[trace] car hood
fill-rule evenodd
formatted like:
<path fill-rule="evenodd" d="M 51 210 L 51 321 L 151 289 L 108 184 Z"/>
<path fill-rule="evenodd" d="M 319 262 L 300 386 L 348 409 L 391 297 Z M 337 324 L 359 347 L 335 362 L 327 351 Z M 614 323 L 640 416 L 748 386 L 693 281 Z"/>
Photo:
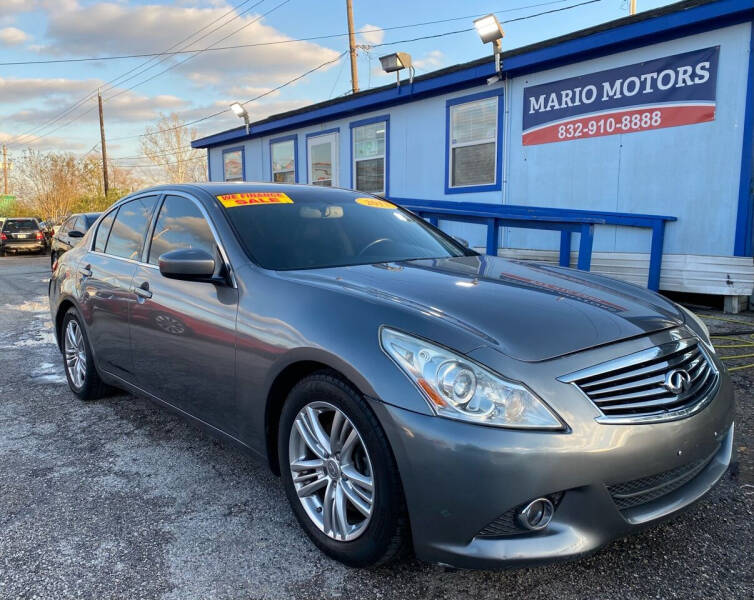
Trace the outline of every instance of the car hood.
<path fill-rule="evenodd" d="M 489 256 L 469 256 L 455 258 L 422 260 L 288 272 L 287 276 L 305 280 L 316 285 L 334 286 L 350 293 L 362 294 L 374 300 L 398 304 L 441 319 L 477 336 L 481 345 L 491 345 L 510 357 L 525 361 L 538 361 L 676 326 L 684 322 L 684 316 L 674 305 L 657 294 L 641 288 L 594 274 L 542 264 L 517 262 Z M 474 348 L 456 348 L 468 352 Z"/>

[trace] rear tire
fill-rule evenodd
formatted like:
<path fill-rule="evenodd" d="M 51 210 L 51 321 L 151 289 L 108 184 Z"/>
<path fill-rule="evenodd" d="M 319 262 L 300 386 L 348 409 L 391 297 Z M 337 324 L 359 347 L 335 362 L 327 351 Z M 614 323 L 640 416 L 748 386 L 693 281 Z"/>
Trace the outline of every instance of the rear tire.
<path fill-rule="evenodd" d="M 64 368 L 69 387 L 73 393 L 83 400 L 94 400 L 111 394 L 111 389 L 100 378 L 95 366 L 91 349 L 86 332 L 81 319 L 75 308 L 71 307 L 64 316 L 61 330 Z"/>
<path fill-rule="evenodd" d="M 383 429 L 362 395 L 349 384 L 330 371 L 321 371 L 302 379 L 289 393 L 281 414 L 278 439 L 278 453 L 283 484 L 295 516 L 314 544 L 327 555 L 347 565 L 355 567 L 373 567 L 388 563 L 404 555 L 410 546 L 410 533 L 402 486 L 393 454 Z M 316 444 L 314 450 L 301 431 L 302 423 L 312 423 L 311 414 L 326 436 L 327 447 Z M 322 483 L 317 490 L 308 495 L 299 497 L 304 485 Z M 323 464 L 312 468 L 302 468 L 302 460 L 308 465 Z M 355 432 L 356 441 L 349 442 L 351 432 Z M 294 467 L 297 483 L 293 478 Z"/>

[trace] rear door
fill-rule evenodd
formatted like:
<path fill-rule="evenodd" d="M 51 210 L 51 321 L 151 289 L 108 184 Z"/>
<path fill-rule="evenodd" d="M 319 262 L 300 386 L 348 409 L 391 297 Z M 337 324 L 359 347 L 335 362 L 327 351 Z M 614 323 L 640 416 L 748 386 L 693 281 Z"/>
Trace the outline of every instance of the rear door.
<path fill-rule="evenodd" d="M 224 260 L 211 222 L 198 200 L 186 194 L 167 193 L 159 210 L 144 256 L 146 264 L 137 265 L 133 280 L 138 299 L 131 312 L 131 342 L 134 368 L 140 387 L 186 412 L 231 434 L 238 433 L 238 422 L 235 410 L 235 349 L 238 291 L 235 286 L 169 279 L 161 275 L 158 265 L 159 256 L 172 250 L 190 248 L 206 250 L 221 264 Z"/>
<path fill-rule="evenodd" d="M 78 273 L 82 290 L 81 301 L 90 341 L 98 366 L 102 369 L 134 383 L 133 370 L 130 351 L 129 313 L 137 298 L 132 287 L 132 280 L 142 253 L 145 239 L 159 195 L 146 195 L 128 201 L 106 215 L 98 226 L 91 249 L 79 262 Z"/>

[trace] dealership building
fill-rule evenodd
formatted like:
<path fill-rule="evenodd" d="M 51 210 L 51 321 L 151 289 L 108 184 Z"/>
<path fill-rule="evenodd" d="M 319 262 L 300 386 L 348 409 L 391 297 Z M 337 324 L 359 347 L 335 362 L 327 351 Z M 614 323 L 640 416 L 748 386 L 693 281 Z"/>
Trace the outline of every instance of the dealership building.
<path fill-rule="evenodd" d="M 194 148 L 207 148 L 209 177 L 213 181 L 257 181 L 311 183 L 357 189 L 402 203 L 478 249 L 513 258 L 541 260 L 585 268 L 656 289 L 722 295 L 730 311 L 743 307 L 753 291 L 754 0 L 689 0 L 504 53 L 499 71 L 492 56 L 295 110 L 193 141 Z"/>

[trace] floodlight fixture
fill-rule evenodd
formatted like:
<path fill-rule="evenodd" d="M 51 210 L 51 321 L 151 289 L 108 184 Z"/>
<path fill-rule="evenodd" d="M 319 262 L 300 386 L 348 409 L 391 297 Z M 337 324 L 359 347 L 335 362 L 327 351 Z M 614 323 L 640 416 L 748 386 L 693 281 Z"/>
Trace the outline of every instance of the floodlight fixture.
<path fill-rule="evenodd" d="M 247 134 L 249 133 L 250 125 L 250 121 L 248 112 L 242 104 L 238 102 L 235 102 L 230 105 L 231 109 L 236 116 L 244 119 Z"/>
<path fill-rule="evenodd" d="M 487 82 L 493 83 L 501 78 L 501 61 L 502 43 L 501 41 L 504 36 L 504 32 L 500 23 L 494 14 L 489 14 L 473 21 L 475 28 L 483 43 L 492 43 L 495 60 L 496 76 Z"/>
<path fill-rule="evenodd" d="M 410 54 L 403 52 L 396 52 L 379 58 L 383 70 L 387 73 L 396 72 L 397 86 L 400 86 L 400 71 L 404 69 L 408 69 L 410 74 L 410 83 L 413 83 L 413 80 L 415 72 L 412 62 Z"/>

